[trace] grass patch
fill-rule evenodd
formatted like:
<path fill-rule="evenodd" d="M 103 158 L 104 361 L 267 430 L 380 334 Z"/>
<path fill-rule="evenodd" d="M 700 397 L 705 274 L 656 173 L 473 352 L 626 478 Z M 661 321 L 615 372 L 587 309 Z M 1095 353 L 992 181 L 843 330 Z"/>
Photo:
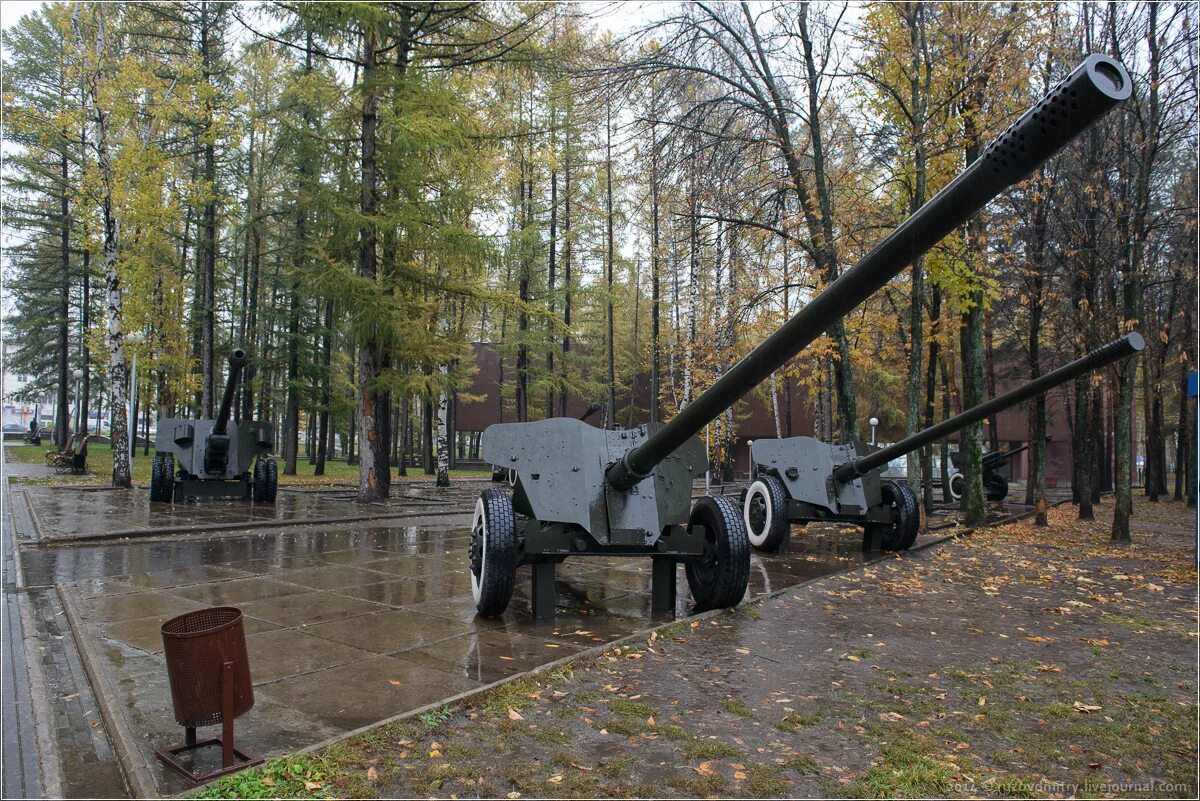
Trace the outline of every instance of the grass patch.
<path fill-rule="evenodd" d="M 722 708 L 727 712 L 746 718 L 753 718 L 755 714 L 753 710 L 738 699 L 728 698 L 722 701 Z"/>
<path fill-rule="evenodd" d="M 824 718 L 824 713 L 820 710 L 816 710 L 811 712 L 796 712 L 788 714 L 775 725 L 776 730 L 791 733 L 796 733 L 806 727 L 814 725 L 820 722 Z"/>
<path fill-rule="evenodd" d="M 689 740 L 693 737 L 687 730 L 680 726 L 672 724 L 660 724 L 656 729 L 669 739 L 675 741 L 684 741 Z"/>
<path fill-rule="evenodd" d="M 1158 630 L 1162 628 L 1161 624 L 1146 618 L 1130 615 L 1120 615 L 1109 613 L 1105 613 L 1101 615 L 1101 621 L 1108 624 L 1136 630 L 1150 629 L 1154 630 Z"/>
<path fill-rule="evenodd" d="M 349 465 L 343 460 L 326 460 L 324 476 L 315 476 L 315 466 L 308 463 L 306 458 L 297 459 L 297 475 L 279 475 L 279 486 L 319 485 L 340 482 L 358 482 L 359 464 Z M 55 476 L 56 483 L 93 483 L 97 480 L 110 481 L 112 473 L 112 448 L 110 444 L 88 441 L 87 474 L 80 476 Z M 44 464 L 46 450 L 55 450 L 51 436 L 44 436 L 42 446 L 22 445 L 5 445 L 5 460 L 12 462 Z M 150 447 L 147 455 L 140 444 L 131 465 L 132 481 L 148 485 L 155 448 Z M 450 470 L 451 478 L 477 478 L 490 477 L 491 471 L 469 470 Z M 401 477 L 393 473 L 393 481 L 428 480 L 422 469 L 409 469 L 409 476 Z"/>
<path fill-rule="evenodd" d="M 534 701 L 529 696 L 539 689 L 538 683 L 530 676 L 495 687 L 471 699 L 472 706 L 479 707 L 492 714 L 506 714 L 509 709 L 520 711 L 528 707 Z"/>
<path fill-rule="evenodd" d="M 635 736 L 646 731 L 649 727 L 645 721 L 638 719 L 621 716 L 610 718 L 602 727 L 611 733 L 627 736 Z"/>
<path fill-rule="evenodd" d="M 583 691 L 575 694 L 571 700 L 576 703 L 582 706 L 589 706 L 593 707 L 599 702 L 607 698 L 604 693 L 596 691 Z"/>
<path fill-rule="evenodd" d="M 608 760 L 599 768 L 599 772 L 607 778 L 616 779 L 629 775 L 640 760 L 636 755 L 628 754 Z"/>
<path fill-rule="evenodd" d="M 417 716 L 421 723 L 428 729 L 433 729 L 450 719 L 452 712 L 448 705 L 435 710 L 422 713 Z"/>
<path fill-rule="evenodd" d="M 800 754 L 792 757 L 787 760 L 785 767 L 794 771 L 801 776 L 813 776 L 818 775 L 821 771 L 818 763 L 814 758 L 806 754 Z"/>
<path fill-rule="evenodd" d="M 780 767 L 765 765 L 755 765 L 748 769 L 747 789 L 755 797 L 772 797 L 784 795 L 788 792 L 790 782 L 783 776 Z"/>
<path fill-rule="evenodd" d="M 691 759 L 711 759 L 740 757 L 743 753 L 737 748 L 719 740 L 701 739 L 697 738 L 690 741 L 684 746 L 684 757 Z"/>
<path fill-rule="evenodd" d="M 199 791 L 192 797 L 210 799 L 273 798 L 326 798 L 328 791 L 326 785 L 330 777 L 324 760 L 311 756 L 294 756 L 272 759 L 260 766 L 242 771 L 223 778 Z"/>
<path fill-rule="evenodd" d="M 871 797 L 911 798 L 942 797 L 947 795 L 956 776 L 956 768 L 934 760 L 922 751 L 919 741 L 901 744 L 887 744 L 880 750 L 881 763 L 873 766 L 845 788 L 845 795 L 852 797 Z"/>
<path fill-rule="evenodd" d="M 609 704 L 610 710 L 615 713 L 645 719 L 659 714 L 658 710 L 654 707 L 648 704 L 623 698 L 613 698 Z"/>
<path fill-rule="evenodd" d="M 714 771 L 704 776 L 696 775 L 689 769 L 687 773 L 681 772 L 669 779 L 667 783 L 671 786 L 684 791 L 685 796 L 695 798 L 717 796 L 722 796 L 729 780 L 720 772 Z M 653 792 L 649 797 L 653 797 L 660 792 Z"/>

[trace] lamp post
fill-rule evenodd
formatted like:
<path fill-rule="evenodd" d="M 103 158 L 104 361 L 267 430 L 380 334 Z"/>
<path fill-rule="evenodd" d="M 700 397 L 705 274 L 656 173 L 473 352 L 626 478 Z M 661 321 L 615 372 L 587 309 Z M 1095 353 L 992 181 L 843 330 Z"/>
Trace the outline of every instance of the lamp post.
<path fill-rule="evenodd" d="M 75 404 L 76 408 L 75 413 L 75 427 L 77 431 L 81 431 L 84 427 L 85 416 L 81 408 L 81 401 L 80 382 L 83 376 L 83 369 L 76 368 L 72 374 L 76 383 L 75 390 L 76 400 Z"/>
<path fill-rule="evenodd" d="M 136 448 L 135 444 L 136 432 L 137 398 L 137 366 L 138 348 L 144 341 L 144 335 L 140 332 L 136 331 L 128 334 L 125 338 L 127 343 L 133 347 L 133 353 L 130 396 L 131 402 L 129 407 L 131 411 L 128 421 L 129 437 L 128 444 L 131 462 L 135 456 Z"/>
<path fill-rule="evenodd" d="M 58 382 L 54 382 L 49 385 L 49 389 L 53 398 L 52 417 L 54 424 L 53 440 L 57 448 L 61 449 L 65 448 L 66 441 L 58 427 Z"/>
<path fill-rule="evenodd" d="M 873 446 L 877 444 L 877 428 L 879 421 L 877 417 L 871 417 L 868 421 L 872 431 L 871 440 L 871 445 Z"/>

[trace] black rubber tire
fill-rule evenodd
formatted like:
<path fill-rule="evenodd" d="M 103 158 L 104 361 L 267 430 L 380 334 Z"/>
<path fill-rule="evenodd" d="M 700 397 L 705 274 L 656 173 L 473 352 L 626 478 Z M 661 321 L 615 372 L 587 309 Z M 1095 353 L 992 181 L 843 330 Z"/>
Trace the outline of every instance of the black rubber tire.
<path fill-rule="evenodd" d="M 908 550 L 914 543 L 920 532 L 921 521 L 920 510 L 920 500 L 913 488 L 907 482 L 895 482 L 904 496 L 904 506 L 913 510 L 906 523 L 906 527 L 899 550 Z"/>
<path fill-rule="evenodd" d="M 152 460 L 150 487 L 149 497 L 151 502 L 159 501 L 161 477 L 161 456 L 156 453 Z"/>
<path fill-rule="evenodd" d="M 495 483 L 500 483 L 506 481 L 507 477 L 507 470 L 499 466 L 493 465 L 492 470 L 491 481 Z"/>
<path fill-rule="evenodd" d="M 787 516 L 788 496 L 783 482 L 777 476 L 766 474 L 760 474 L 747 490 L 743 508 L 743 523 L 746 529 L 751 547 L 759 551 L 776 554 L 786 540 L 790 530 L 790 523 Z"/>
<path fill-rule="evenodd" d="M 741 512 L 732 498 L 727 496 L 704 496 L 693 506 L 689 521 L 689 528 L 696 525 L 705 526 L 705 555 L 685 560 L 685 571 L 697 611 L 733 607 L 741 602 L 746 593 L 749 578 L 750 562 L 749 540 Z"/>
<path fill-rule="evenodd" d="M 162 454 L 157 454 L 152 458 L 152 463 L 150 487 L 150 502 L 161 502 L 163 475 Z"/>
<path fill-rule="evenodd" d="M 276 498 L 278 481 L 277 464 L 274 458 L 268 458 L 265 465 L 266 473 L 266 492 L 264 500 L 267 503 L 275 503 Z"/>
<path fill-rule="evenodd" d="M 1007 496 L 1009 492 L 1009 487 L 1007 479 L 1000 475 L 996 474 L 992 474 L 987 478 L 984 488 L 984 493 L 987 500 L 994 502 L 999 502 L 1004 500 Z"/>
<path fill-rule="evenodd" d="M 500 617 L 510 604 L 515 582 L 517 542 L 515 516 L 510 496 L 502 490 L 488 489 L 481 494 L 477 502 L 471 528 L 470 565 L 472 592 L 479 615 L 485 617 Z"/>
<path fill-rule="evenodd" d="M 882 480 L 880 486 L 883 505 L 891 510 L 892 519 L 890 523 L 881 523 L 869 524 L 879 532 L 881 549 L 887 551 L 907 550 L 912 545 L 919 527 L 919 512 L 915 494 L 905 483 L 892 480 Z"/>
<path fill-rule="evenodd" d="M 265 460 L 260 458 L 256 460 L 253 468 L 251 484 L 252 486 L 252 500 L 256 503 L 261 503 L 265 502 L 266 496 L 266 481 Z"/>
<path fill-rule="evenodd" d="M 152 461 L 151 492 L 150 499 L 154 502 L 169 502 L 173 501 L 174 481 L 174 459 L 173 454 L 156 454 Z"/>
<path fill-rule="evenodd" d="M 961 473 L 956 472 L 949 477 L 949 490 L 952 499 L 956 501 L 961 499 L 964 490 L 965 482 L 965 476 Z"/>

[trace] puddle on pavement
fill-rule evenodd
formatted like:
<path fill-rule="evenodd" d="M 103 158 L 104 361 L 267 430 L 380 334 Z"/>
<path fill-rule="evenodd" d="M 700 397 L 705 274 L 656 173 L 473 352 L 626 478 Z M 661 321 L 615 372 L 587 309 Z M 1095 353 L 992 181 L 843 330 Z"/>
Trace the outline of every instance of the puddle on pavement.
<path fill-rule="evenodd" d="M 310 520 L 405 513 L 468 512 L 482 482 L 462 482 L 460 486 L 440 489 L 427 484 L 395 491 L 389 501 L 370 504 L 358 504 L 353 488 L 280 489 L 275 504 L 257 504 L 236 500 L 191 500 L 174 503 L 150 503 L 148 490 L 137 488 L 129 490 L 104 488 L 86 492 L 77 487 L 20 486 L 19 498 L 36 512 L 36 531 L 18 531 L 18 537 L 25 538 L 68 539 L 95 535 L 104 531 L 138 531 L 177 527 Z"/>
<path fill-rule="evenodd" d="M 557 570 L 558 606 L 554 621 L 531 620 L 529 568 L 520 569 L 511 609 L 498 621 L 476 617 L 467 572 L 468 530 L 454 526 L 414 526 L 381 522 L 376 525 L 300 527 L 235 537 L 22 550 L 28 585 L 59 584 L 81 616 L 129 726 L 163 794 L 187 790 L 185 781 L 158 764 L 151 751 L 182 741 L 183 730 L 174 722 L 159 627 L 170 616 L 210 605 L 237 605 L 243 612 L 257 705 L 237 722 L 239 744 L 271 757 L 598 646 L 672 618 L 650 613 L 651 564 L 645 559 L 571 558 Z M 789 553 L 775 556 L 752 555 L 750 597 L 770 593 L 862 563 L 857 538 L 819 534 L 794 540 Z M 679 568 L 677 616 L 687 616 L 691 606 L 684 571 Z"/>

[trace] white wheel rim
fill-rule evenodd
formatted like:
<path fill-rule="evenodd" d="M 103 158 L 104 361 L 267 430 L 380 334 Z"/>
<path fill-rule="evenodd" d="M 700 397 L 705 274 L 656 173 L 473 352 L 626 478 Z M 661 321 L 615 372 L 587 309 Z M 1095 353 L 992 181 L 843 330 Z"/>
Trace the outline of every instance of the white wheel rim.
<path fill-rule="evenodd" d="M 962 483 L 965 479 L 961 473 L 956 473 L 950 477 L 950 492 L 952 497 L 957 500 L 962 497 Z"/>
<path fill-rule="evenodd" d="M 772 527 L 773 519 L 773 513 L 769 491 L 764 481 L 758 480 L 753 483 L 747 493 L 743 511 L 743 518 L 749 541 L 754 547 L 761 547 L 765 542 Z M 761 533 L 756 533 L 752 524 L 750 514 L 752 504 L 756 495 L 761 495 L 764 501 L 765 515 Z"/>
<path fill-rule="evenodd" d="M 479 497 L 475 509 L 472 524 L 472 532 L 478 527 L 480 531 L 481 543 L 481 550 L 480 571 L 478 576 L 469 568 L 473 599 L 477 606 L 481 599 L 483 578 L 486 574 L 487 544 L 487 522 L 483 499 Z"/>

